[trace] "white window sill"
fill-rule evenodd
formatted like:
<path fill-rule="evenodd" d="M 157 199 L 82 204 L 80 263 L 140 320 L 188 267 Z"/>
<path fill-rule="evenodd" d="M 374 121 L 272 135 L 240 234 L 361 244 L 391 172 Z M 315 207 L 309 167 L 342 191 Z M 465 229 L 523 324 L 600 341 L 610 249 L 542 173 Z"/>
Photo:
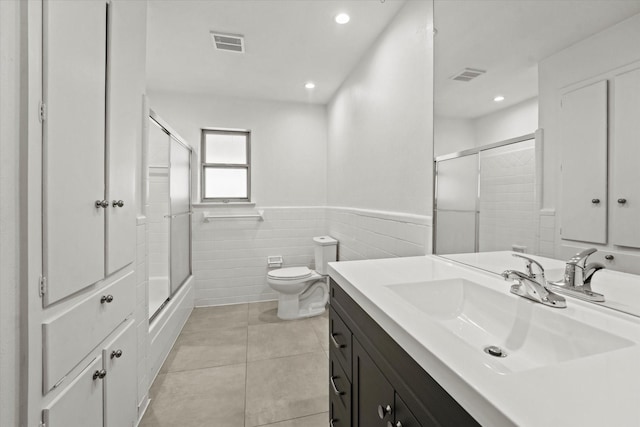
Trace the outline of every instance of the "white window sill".
<path fill-rule="evenodd" d="M 196 208 L 201 208 L 230 207 L 236 206 L 241 207 L 255 207 L 256 203 L 254 202 L 226 202 L 228 203 L 220 202 L 201 202 L 197 203 L 193 203 L 192 206 Z"/>

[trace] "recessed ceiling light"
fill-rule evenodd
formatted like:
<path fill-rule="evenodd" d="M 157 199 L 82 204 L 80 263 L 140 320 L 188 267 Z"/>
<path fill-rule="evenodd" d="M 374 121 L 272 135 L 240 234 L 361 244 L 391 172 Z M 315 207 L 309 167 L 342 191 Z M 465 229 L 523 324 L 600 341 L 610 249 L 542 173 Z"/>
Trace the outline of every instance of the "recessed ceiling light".
<path fill-rule="evenodd" d="M 335 22 L 339 24 L 345 24 L 349 22 L 350 21 L 350 17 L 348 14 L 344 13 L 339 13 L 335 18 Z"/>
<path fill-rule="evenodd" d="M 308 89 L 314 89 L 315 87 L 315 83 L 311 82 L 307 82 L 305 85 L 305 88 Z"/>
<path fill-rule="evenodd" d="M 499 95 L 494 98 L 495 103 L 496 102 L 500 102 L 504 100 L 505 98 L 504 96 L 500 95 Z"/>

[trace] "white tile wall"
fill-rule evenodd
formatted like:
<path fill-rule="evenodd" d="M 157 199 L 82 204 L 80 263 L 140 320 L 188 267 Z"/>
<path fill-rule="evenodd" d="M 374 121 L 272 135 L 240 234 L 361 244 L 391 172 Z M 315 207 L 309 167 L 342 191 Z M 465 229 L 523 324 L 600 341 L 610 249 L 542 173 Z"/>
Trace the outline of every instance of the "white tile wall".
<path fill-rule="evenodd" d="M 169 182 L 168 169 L 156 168 L 151 168 L 149 173 L 148 184 L 149 188 L 147 205 L 148 241 L 149 245 L 148 249 L 149 257 L 149 276 L 154 277 L 168 277 L 169 269 L 169 219 L 164 217 L 169 213 Z"/>
<path fill-rule="evenodd" d="M 431 236 L 431 217 L 360 209 L 335 207 L 327 207 L 327 226 L 328 234 L 339 240 L 339 260 L 342 261 L 424 255 L 432 253 Z"/>
<path fill-rule="evenodd" d="M 214 214 L 221 213 L 220 208 L 195 207 L 193 218 L 193 269 L 195 280 L 195 293 L 196 306 L 216 305 L 276 299 L 277 295 L 269 287 L 266 281 L 267 267 L 267 255 L 282 255 L 284 259 L 283 267 L 300 266 L 314 267 L 314 249 L 312 237 L 326 234 L 325 207 L 264 207 L 264 222 L 253 219 L 214 219 L 207 222 L 203 222 L 203 213 L 208 212 Z"/>
<path fill-rule="evenodd" d="M 480 189 L 480 208 L 479 231 L 480 251 L 511 250 L 512 245 L 526 246 L 526 253 L 537 253 L 537 226 L 538 218 L 535 206 L 535 150 L 532 143 L 526 141 L 521 143 L 488 151 L 494 153 L 481 156 Z"/>
<path fill-rule="evenodd" d="M 555 258 L 555 232 L 556 222 L 555 209 L 542 209 L 539 213 L 539 248 L 538 253 L 542 256 L 551 258 Z"/>

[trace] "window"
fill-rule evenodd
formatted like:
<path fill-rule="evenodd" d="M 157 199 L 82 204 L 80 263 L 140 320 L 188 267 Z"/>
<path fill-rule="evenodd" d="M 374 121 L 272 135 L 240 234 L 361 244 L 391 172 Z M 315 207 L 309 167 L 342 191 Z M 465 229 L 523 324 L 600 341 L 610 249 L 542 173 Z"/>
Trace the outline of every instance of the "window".
<path fill-rule="evenodd" d="M 202 161 L 202 179 L 202 201 L 250 201 L 250 131 L 242 131 L 212 130 L 204 129 L 202 133 L 201 157 Z"/>

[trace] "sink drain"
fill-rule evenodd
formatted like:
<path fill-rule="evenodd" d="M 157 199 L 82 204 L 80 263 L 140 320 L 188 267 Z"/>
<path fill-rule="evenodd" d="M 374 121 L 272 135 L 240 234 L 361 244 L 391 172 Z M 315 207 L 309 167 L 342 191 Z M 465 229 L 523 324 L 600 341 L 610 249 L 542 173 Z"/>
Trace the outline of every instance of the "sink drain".
<path fill-rule="evenodd" d="M 504 350 L 497 346 L 488 346 L 484 348 L 484 352 L 492 356 L 497 357 L 505 357 L 508 355 L 507 354 Z"/>

